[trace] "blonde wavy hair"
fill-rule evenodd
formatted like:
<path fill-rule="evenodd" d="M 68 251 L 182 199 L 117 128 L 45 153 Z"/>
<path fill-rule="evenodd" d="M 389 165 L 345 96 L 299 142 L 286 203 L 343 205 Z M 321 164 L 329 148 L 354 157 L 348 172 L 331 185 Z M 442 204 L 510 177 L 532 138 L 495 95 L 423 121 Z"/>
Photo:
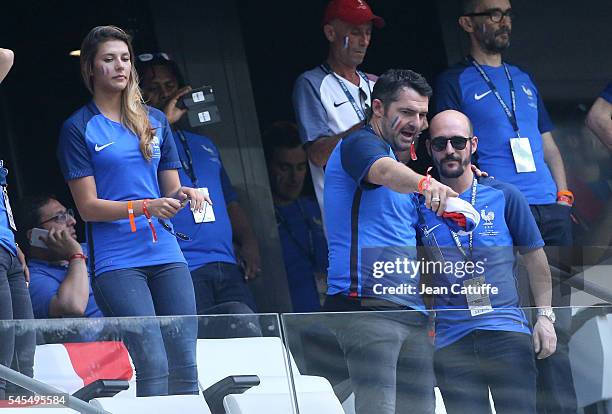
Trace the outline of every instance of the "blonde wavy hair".
<path fill-rule="evenodd" d="M 94 94 L 93 81 L 93 73 L 94 61 L 100 45 L 105 42 L 113 40 L 123 41 L 128 46 L 131 64 L 130 74 L 126 88 L 122 91 L 121 102 L 121 122 L 139 138 L 139 145 L 141 153 L 146 160 L 150 161 L 152 157 L 151 145 L 154 135 L 149 119 L 148 114 L 139 86 L 138 76 L 134 62 L 134 55 L 130 36 L 123 30 L 115 26 L 97 26 L 90 31 L 84 39 L 81 46 L 80 59 L 81 74 L 85 85 L 92 95 Z"/>

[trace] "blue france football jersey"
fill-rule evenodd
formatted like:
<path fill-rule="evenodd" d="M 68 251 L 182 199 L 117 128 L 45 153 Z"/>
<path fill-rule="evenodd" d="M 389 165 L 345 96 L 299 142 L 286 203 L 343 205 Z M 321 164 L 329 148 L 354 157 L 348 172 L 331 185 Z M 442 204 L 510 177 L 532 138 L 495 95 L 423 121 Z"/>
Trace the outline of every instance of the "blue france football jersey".
<path fill-rule="evenodd" d="M 531 205 L 556 203 L 557 188 L 550 171 L 544 160 L 544 152 L 541 134 L 553 130 L 553 125 L 545 108 L 540 94 L 530 76 L 515 66 L 507 64 L 515 88 L 516 104 L 516 115 L 521 137 L 528 137 L 537 171 L 517 173 L 510 145 L 510 139 L 516 137 L 512 125 L 498 100 L 478 71 L 471 63 L 465 61 L 452 67 L 440 75 L 434 89 L 434 112 L 438 113 L 444 110 L 453 109 L 463 112 L 473 123 L 474 133 L 479 139 L 477 154 L 480 168 L 501 181 L 511 183 L 521 191 Z M 509 83 L 503 66 L 495 67 L 483 65 L 483 69 L 496 87 L 508 108 L 512 107 Z"/>
<path fill-rule="evenodd" d="M 388 157 L 396 159 L 390 145 L 376 135 L 368 125 L 339 142 L 331 155 L 326 168 L 324 192 L 325 196 L 325 221 L 327 228 L 329 254 L 328 295 L 342 294 L 354 297 L 382 299 L 420 310 L 424 309 L 422 298 L 413 290 L 419 286 L 420 273 L 393 266 L 397 259 L 403 264 L 404 259 L 413 262 L 416 257 L 416 240 L 417 204 L 413 195 L 399 193 L 383 186 L 372 185 L 365 181 L 370 168 L 377 159 Z M 386 272 L 381 272 L 386 263 L 391 263 Z"/>
<path fill-rule="evenodd" d="M 480 179 L 476 189 L 476 201 L 474 207 L 481 217 L 480 222 L 473 232 L 473 252 L 470 260 L 478 264 L 472 273 L 464 272 L 461 267 L 444 265 L 444 272 L 434 274 L 432 278 L 434 287 L 447 287 L 435 296 L 435 308 L 440 311 L 436 313 L 436 347 L 441 348 L 454 342 L 476 329 L 513 331 L 517 332 L 530 333 L 524 313 L 519 308 L 520 304 L 517 287 L 517 274 L 515 248 L 522 253 L 545 245 L 524 196 L 513 186 L 490 178 Z M 419 234 L 425 245 L 430 245 L 424 240 L 435 240 L 435 245 L 440 247 L 435 259 L 442 262 L 455 264 L 465 262 L 465 258 L 458 248 L 444 219 L 427 209 L 422 201 L 419 206 L 422 219 L 418 226 Z M 466 295 L 452 290 L 451 286 L 455 285 L 455 289 L 464 285 L 464 280 L 484 275 L 485 282 L 498 289 L 496 294 L 489 294 L 493 312 L 472 316 L 469 310 Z M 461 246 L 469 256 L 469 236 L 459 236 Z M 472 186 L 458 197 L 468 202 L 471 202 Z"/>
<path fill-rule="evenodd" d="M 222 163 L 218 149 L 209 138 L 186 131 L 181 131 L 186 140 L 185 144 L 180 140 L 179 132 L 173 130 L 173 135 L 181 162 L 188 163 L 189 158 L 186 151 L 185 145 L 191 154 L 193 175 L 197 182 L 195 184 L 184 168 L 178 171 L 182 185 L 190 187 L 206 187 L 213 202 L 214 222 L 196 224 L 190 209 L 186 208 L 182 210 L 174 217 L 172 221 L 176 230 L 190 236 L 193 240 L 185 241 L 179 240 L 179 244 L 187 261 L 190 270 L 192 271 L 208 263 L 217 262 L 236 263 L 233 246 L 231 224 L 227 210 L 227 205 L 238 200 L 237 196 Z"/>
<path fill-rule="evenodd" d="M 61 129 L 57 156 L 65 179 L 69 181 L 88 176 L 94 176 L 98 198 L 117 201 L 144 199 L 153 199 L 161 197 L 158 180 L 158 171 L 181 168 L 169 125 L 163 113 L 156 109 L 147 107 L 150 123 L 155 132 L 152 148 L 153 157 L 149 162 L 141 155 L 138 137 L 123 125 L 105 117 L 92 101 L 67 118 Z M 132 233 L 128 218 L 110 222 L 91 222 L 91 238 L 87 240 L 94 253 L 96 275 L 113 270 L 185 261 L 175 237 L 165 230 L 154 217 L 153 221 L 158 237 L 158 243 L 153 243 L 151 231 L 146 219 L 143 215 L 136 218 L 136 232 Z"/>
<path fill-rule="evenodd" d="M 45 319 L 50 318 L 49 313 L 49 307 L 51 300 L 57 293 L 61 284 L 66 278 L 68 271 L 68 266 L 63 266 L 34 259 L 28 260 L 28 265 L 30 272 L 30 280 L 29 291 L 35 318 L 40 319 Z M 84 314 L 85 317 L 104 317 L 96 303 L 91 286 L 89 288 L 89 299 Z"/>
<path fill-rule="evenodd" d="M 7 250 L 13 255 L 16 255 L 16 247 L 14 235 L 10 227 L 8 218 L 8 214 L 3 195 L 0 193 L 0 246 L 5 248 Z M 1 187 L 0 191 L 2 191 Z"/>

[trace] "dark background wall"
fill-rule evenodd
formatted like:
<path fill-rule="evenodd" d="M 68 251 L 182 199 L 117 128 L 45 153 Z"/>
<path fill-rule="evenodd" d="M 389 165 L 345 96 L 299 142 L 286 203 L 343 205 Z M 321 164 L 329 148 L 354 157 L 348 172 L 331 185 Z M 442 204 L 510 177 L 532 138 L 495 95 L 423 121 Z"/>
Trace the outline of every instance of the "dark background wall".
<path fill-rule="evenodd" d="M 515 0 L 510 3 L 517 16 L 513 23 L 511 46 L 505 56 L 507 60 L 523 67 L 532 73 L 547 103 L 571 102 L 580 101 L 590 104 L 612 77 L 612 26 L 609 21 L 612 14 L 612 3 L 608 0 L 586 0 L 582 1 L 566 0 Z M 439 23 L 442 28 L 446 54 L 450 63 L 456 62 L 469 51 L 467 39 L 457 23 L 457 17 L 460 13 L 459 0 L 437 0 L 436 4 L 439 12 Z"/>
<path fill-rule="evenodd" d="M 321 30 L 321 18 L 326 1 L 191 0 L 163 1 L 122 0 L 112 3 L 73 1 L 60 2 L 26 1 L 3 4 L 0 16 L 0 46 L 16 50 L 15 66 L 0 88 L 0 157 L 9 163 L 12 198 L 31 193 L 52 192 L 68 203 L 71 199 L 56 162 L 55 151 L 59 128 L 65 118 L 90 98 L 80 79 L 77 58 L 67 56 L 70 50 L 78 49 L 83 36 L 95 25 L 116 24 L 133 33 L 136 52 L 166 51 L 176 59 L 189 82 L 195 87 L 206 84 L 214 86 L 223 122 L 197 131 L 211 137 L 219 147 L 228 172 L 253 223 L 261 245 L 265 276 L 253 284 L 261 310 L 288 310 L 289 303 L 260 136 L 261 131 L 277 120 L 293 120 L 291 93 L 294 80 L 300 73 L 322 62 L 327 55 L 327 46 Z M 549 107 L 572 106 L 577 102 L 589 105 L 612 74 L 612 30 L 609 23 L 612 7 L 610 0 L 545 0 L 537 1 L 517 0 L 512 4 L 519 16 L 514 25 L 513 44 L 507 58 L 533 72 Z M 390 67 L 412 68 L 433 81 L 435 75 L 466 53 L 465 41 L 456 24 L 458 0 L 423 1 L 371 0 L 372 9 L 387 20 L 387 27 L 375 31 L 362 69 L 378 75 Z M 562 121 L 555 111 L 556 122 Z"/>

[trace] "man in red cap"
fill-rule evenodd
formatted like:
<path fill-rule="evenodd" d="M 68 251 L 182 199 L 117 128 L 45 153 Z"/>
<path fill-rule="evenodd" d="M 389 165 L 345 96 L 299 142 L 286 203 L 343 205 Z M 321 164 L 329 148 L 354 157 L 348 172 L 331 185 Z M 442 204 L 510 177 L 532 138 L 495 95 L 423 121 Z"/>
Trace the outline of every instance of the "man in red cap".
<path fill-rule="evenodd" d="M 316 193 L 320 208 L 323 212 L 323 198 L 324 168 L 331 153 L 340 139 L 365 124 L 367 110 L 370 105 L 370 97 L 375 78 L 356 69 L 363 61 L 371 39 L 372 25 L 380 29 L 385 23 L 381 17 L 374 15 L 369 6 L 362 0 L 331 0 L 325 11 L 323 21 L 324 34 L 329 43 L 328 57 L 324 63 L 300 75 L 296 81 L 293 93 L 293 103 L 301 139 L 307 152 Z"/>

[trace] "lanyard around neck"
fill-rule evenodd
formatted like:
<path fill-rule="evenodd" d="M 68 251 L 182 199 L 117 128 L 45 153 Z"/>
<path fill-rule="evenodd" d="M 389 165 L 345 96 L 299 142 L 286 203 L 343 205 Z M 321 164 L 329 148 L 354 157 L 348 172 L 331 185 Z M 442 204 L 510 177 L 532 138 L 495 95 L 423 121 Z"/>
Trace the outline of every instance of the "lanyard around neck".
<path fill-rule="evenodd" d="M 473 256 L 473 231 L 469 235 L 469 242 L 468 246 L 469 252 L 469 257 L 466 253 L 463 247 L 458 234 L 451 230 L 451 234 L 456 245 L 458 249 L 461 253 L 466 259 L 471 261 Z M 475 206 L 477 190 L 477 179 L 478 178 L 474 177 L 472 185 L 471 198 L 471 205 Z"/>
<path fill-rule="evenodd" d="M 182 145 L 185 154 L 187 159 L 185 160 L 180 157 L 183 168 L 195 187 L 198 187 L 198 180 L 194 170 L 192 153 L 191 152 L 188 144 L 187 139 L 182 130 L 177 129 L 174 130 L 177 134 Z"/>
<path fill-rule="evenodd" d="M 352 94 L 351 94 L 343 80 L 333 71 L 327 62 L 321 65 L 322 70 L 327 74 L 331 74 L 336 80 L 342 89 L 346 96 L 349 101 L 353 107 L 360 121 L 365 121 L 366 117 L 363 110 L 360 105 L 357 104 Z M 366 75 L 362 71 L 357 71 L 358 75 L 365 81 L 369 91 L 370 90 L 369 81 Z M 371 90 L 370 93 L 371 96 Z"/>
<path fill-rule="evenodd" d="M 515 133 L 520 137 L 520 132 L 516 115 L 516 97 L 515 90 L 512 78 L 506 63 L 502 63 L 509 85 L 511 100 L 511 109 L 503 100 L 497 88 L 479 63 L 471 56 L 467 58 L 479 73 L 500 104 L 512 126 Z"/>

